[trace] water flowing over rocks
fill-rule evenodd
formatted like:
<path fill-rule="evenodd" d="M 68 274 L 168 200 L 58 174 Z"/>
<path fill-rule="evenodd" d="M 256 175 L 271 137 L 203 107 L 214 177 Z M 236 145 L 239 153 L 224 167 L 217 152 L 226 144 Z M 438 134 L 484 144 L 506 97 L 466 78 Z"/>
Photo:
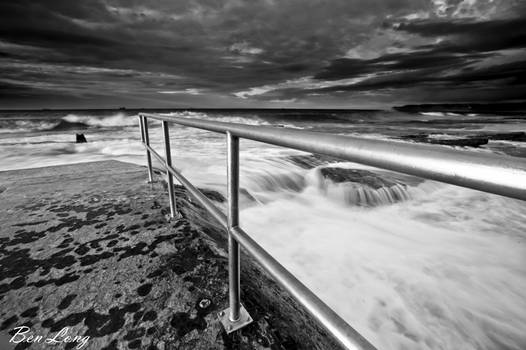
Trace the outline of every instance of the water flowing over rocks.
<path fill-rule="evenodd" d="M 336 158 L 328 156 L 313 154 L 308 154 L 304 155 L 297 155 L 287 156 L 286 160 L 291 162 L 296 165 L 304 169 L 311 169 L 319 166 L 342 161 L 341 159 Z"/>
<path fill-rule="evenodd" d="M 285 158 L 286 162 L 294 164 L 300 168 L 295 170 L 290 166 L 283 170 L 270 173 L 259 174 L 251 180 L 251 190 L 257 189 L 256 199 L 260 202 L 266 202 L 272 200 L 266 197 L 267 192 L 278 192 L 287 193 L 292 196 L 300 195 L 309 189 L 316 188 L 323 196 L 332 198 L 348 206 L 373 207 L 392 204 L 411 199 L 412 195 L 412 189 L 423 183 L 423 179 L 412 176 L 400 174 L 382 170 L 368 170 L 357 168 L 348 168 L 334 163 L 342 163 L 342 160 L 331 157 L 310 154 L 289 156 Z"/>
<path fill-rule="evenodd" d="M 418 178 L 405 175 L 399 175 L 383 171 L 373 172 L 368 170 L 336 167 L 324 167 L 319 169 L 320 177 L 319 188 L 329 196 L 339 198 L 349 205 L 353 205 L 367 207 L 372 207 L 381 205 L 392 204 L 410 199 L 411 195 L 407 188 L 410 186 L 416 186 L 424 181 Z"/>

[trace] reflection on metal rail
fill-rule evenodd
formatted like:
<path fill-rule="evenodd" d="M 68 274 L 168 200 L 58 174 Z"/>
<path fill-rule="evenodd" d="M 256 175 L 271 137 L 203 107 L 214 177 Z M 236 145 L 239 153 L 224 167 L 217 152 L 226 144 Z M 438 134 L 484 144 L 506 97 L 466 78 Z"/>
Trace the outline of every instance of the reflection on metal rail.
<path fill-rule="evenodd" d="M 318 320 L 346 349 L 374 349 L 373 345 L 364 338 L 298 280 L 239 227 L 238 193 L 239 189 L 239 137 L 300 150 L 331 156 L 354 162 L 474 189 L 518 199 L 526 200 L 526 160 L 519 158 L 451 149 L 447 147 L 344 136 L 273 127 L 258 126 L 140 113 L 141 139 L 146 149 L 149 179 L 152 180 L 151 153 L 155 156 L 167 170 L 168 182 L 171 188 L 172 175 L 190 192 L 205 209 L 227 229 L 229 240 L 229 308 L 220 314 L 227 332 L 232 332 L 251 322 L 251 318 L 241 304 L 239 294 L 239 246 L 241 246 L 269 272 L 271 276 L 304 306 L 314 318 Z M 226 216 L 205 196 L 171 165 L 168 122 L 225 134 L 227 138 L 227 175 L 228 210 Z M 163 158 L 149 145 L 148 118 L 162 121 L 167 160 Z M 172 217 L 175 214 L 175 200 L 173 190 L 169 192 Z"/>

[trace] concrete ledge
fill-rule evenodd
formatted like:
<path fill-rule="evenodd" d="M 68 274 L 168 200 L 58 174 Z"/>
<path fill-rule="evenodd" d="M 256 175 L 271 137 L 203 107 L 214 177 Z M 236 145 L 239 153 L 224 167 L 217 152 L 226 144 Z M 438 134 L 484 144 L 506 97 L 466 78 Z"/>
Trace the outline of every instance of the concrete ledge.
<path fill-rule="evenodd" d="M 183 188 L 176 186 L 177 203 L 184 217 L 176 221 L 166 221 L 168 204 L 165 186 L 161 178 L 154 184 L 146 184 L 146 170 L 140 166 L 114 161 L 107 161 L 43 168 L 0 172 L 0 349 L 15 348 L 13 344 L 7 343 L 17 326 L 28 326 L 33 334 L 51 338 L 67 327 L 69 336 L 89 337 L 82 349 L 328 349 L 337 348 L 333 342 L 288 295 L 284 292 L 247 256 L 243 256 L 242 271 L 242 300 L 254 319 L 254 323 L 227 336 L 215 313 L 227 307 L 227 267 L 225 234 L 202 209 L 189 199 Z M 31 344 L 22 342 L 16 348 L 48 349 L 57 347 L 41 342 Z M 72 349 L 81 344 L 79 340 L 72 343 L 61 342 L 58 348 Z M 217 201 L 221 201 L 221 194 L 209 193 Z M 55 339 L 64 339 L 64 334 Z"/>

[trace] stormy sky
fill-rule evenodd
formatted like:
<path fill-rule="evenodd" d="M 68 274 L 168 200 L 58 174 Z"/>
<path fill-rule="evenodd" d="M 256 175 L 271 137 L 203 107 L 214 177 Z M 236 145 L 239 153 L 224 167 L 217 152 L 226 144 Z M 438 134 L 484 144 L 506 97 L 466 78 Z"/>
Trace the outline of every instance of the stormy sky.
<path fill-rule="evenodd" d="M 526 1 L 520 0 L 161 0 L 153 1 L 120 0 L 19 0 L 0 2 L 0 108 L 29 108 L 204 107 L 376 108 L 411 103 L 443 103 L 524 101 L 526 93 Z"/>

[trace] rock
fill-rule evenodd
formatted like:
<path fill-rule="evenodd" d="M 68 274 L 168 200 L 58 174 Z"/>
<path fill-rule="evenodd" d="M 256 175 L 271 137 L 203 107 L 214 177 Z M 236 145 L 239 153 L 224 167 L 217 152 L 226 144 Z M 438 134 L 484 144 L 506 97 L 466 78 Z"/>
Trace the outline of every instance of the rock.
<path fill-rule="evenodd" d="M 476 148 L 482 145 L 484 145 L 488 143 L 488 138 L 482 137 L 469 137 L 471 138 L 459 139 L 430 139 L 429 143 L 436 144 L 446 145 L 451 146 L 455 146 L 472 147 Z"/>
<path fill-rule="evenodd" d="M 289 156 L 285 159 L 304 169 L 311 169 L 321 165 L 325 165 L 331 163 L 345 161 L 340 159 L 333 157 L 323 155 L 309 154 L 304 155 L 295 155 Z"/>
<path fill-rule="evenodd" d="M 401 136 L 402 139 L 410 140 L 416 142 L 436 144 L 446 145 L 450 146 L 477 147 L 487 144 L 491 140 L 515 141 L 520 142 L 526 142 L 526 132 L 511 132 L 507 133 L 487 133 L 476 135 L 469 135 L 464 137 L 452 138 L 436 138 L 432 137 L 428 134 L 416 134 Z"/>
<path fill-rule="evenodd" d="M 203 194 L 209 199 L 216 202 L 221 203 L 225 202 L 225 197 L 220 193 L 214 190 L 208 189 L 200 189 Z"/>
<path fill-rule="evenodd" d="M 350 182 L 356 183 L 368 186 L 374 189 L 378 189 L 384 187 L 390 187 L 399 183 L 388 179 L 384 178 L 370 171 L 359 169 L 351 169 L 332 167 L 328 167 L 326 168 L 321 168 L 320 172 L 323 177 L 330 180 L 335 183 L 339 183 Z"/>
<path fill-rule="evenodd" d="M 373 172 L 361 169 L 347 169 L 343 168 L 327 167 L 319 170 L 322 180 L 319 184 L 319 188 L 324 195 L 335 200 L 340 201 L 349 206 L 374 207 L 393 204 L 411 199 L 412 195 L 409 190 L 409 186 L 421 183 L 422 179 L 409 176 L 400 176 L 391 172 L 383 171 Z"/>
<path fill-rule="evenodd" d="M 246 189 L 241 187 L 239 190 L 240 202 L 241 200 L 243 204 L 256 203 L 259 201 Z"/>
<path fill-rule="evenodd" d="M 500 140 L 513 141 L 526 142 L 526 132 L 511 132 L 507 133 L 500 133 L 483 135 L 486 137 L 491 140 Z"/>
<path fill-rule="evenodd" d="M 76 134 L 76 143 L 87 143 L 87 141 L 84 135 L 85 134 Z"/>
<path fill-rule="evenodd" d="M 413 134 L 411 135 L 407 135 L 401 136 L 402 139 L 414 141 L 414 142 L 435 144 L 451 146 L 476 147 L 475 148 L 488 143 L 489 139 L 485 136 L 470 136 L 462 138 L 434 138 L 427 134 Z"/>

